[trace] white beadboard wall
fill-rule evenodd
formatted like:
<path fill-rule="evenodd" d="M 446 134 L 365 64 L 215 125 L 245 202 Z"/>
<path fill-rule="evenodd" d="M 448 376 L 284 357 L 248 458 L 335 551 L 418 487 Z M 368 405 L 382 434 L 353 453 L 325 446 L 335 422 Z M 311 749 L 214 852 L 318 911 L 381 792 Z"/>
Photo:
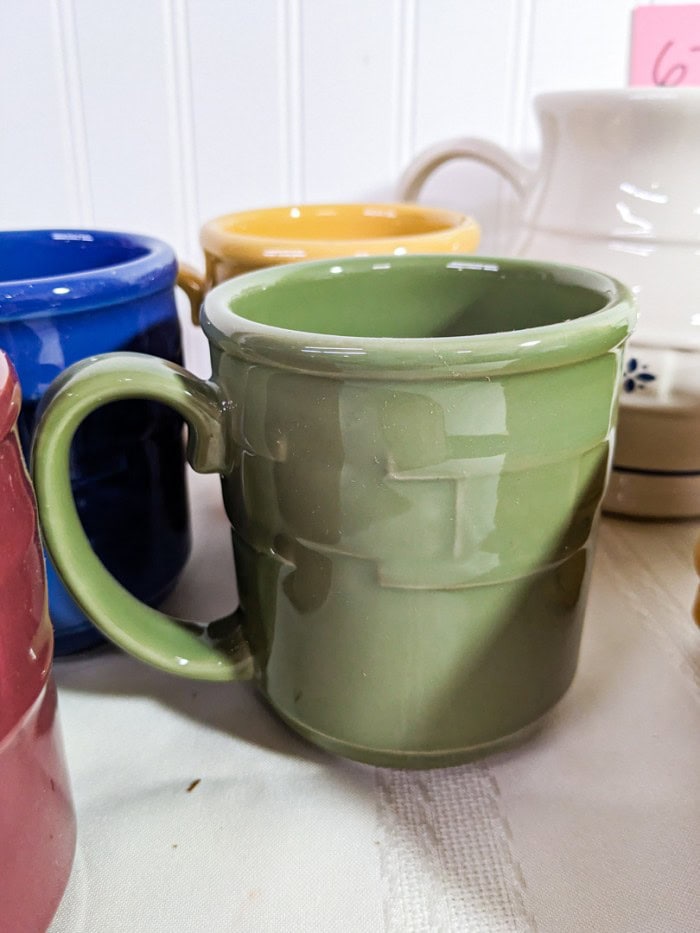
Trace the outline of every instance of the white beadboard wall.
<path fill-rule="evenodd" d="M 391 198 L 400 172 L 419 150 L 443 137 L 485 135 L 532 159 L 537 155 L 538 138 L 530 101 L 541 90 L 625 85 L 633 0 L 0 0 L 0 228 L 76 225 L 149 232 L 173 243 L 182 258 L 199 264 L 198 229 L 203 219 L 231 210 L 291 202 Z M 508 213 L 511 195 L 487 168 L 451 163 L 440 170 L 425 188 L 423 200 L 468 210 L 484 224 L 483 251 L 499 249 L 498 225 Z"/>

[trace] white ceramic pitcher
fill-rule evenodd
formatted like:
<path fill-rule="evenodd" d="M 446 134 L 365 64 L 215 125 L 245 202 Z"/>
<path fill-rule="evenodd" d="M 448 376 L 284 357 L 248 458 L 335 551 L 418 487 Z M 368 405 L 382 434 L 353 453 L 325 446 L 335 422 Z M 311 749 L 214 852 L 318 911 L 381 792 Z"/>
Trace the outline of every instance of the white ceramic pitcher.
<path fill-rule="evenodd" d="M 408 167 L 399 184 L 400 198 L 415 200 L 428 176 L 441 164 L 455 158 L 473 159 L 491 166 L 508 180 L 523 199 L 522 222 L 508 251 L 516 255 L 580 264 L 612 274 L 631 286 L 639 302 L 640 322 L 628 346 L 621 401 L 614 468 L 605 502 L 607 510 L 646 516 L 700 516 L 700 88 L 637 88 L 617 90 L 545 93 L 534 100 L 542 137 L 540 164 L 532 170 L 492 142 L 472 138 L 447 140 L 426 150 Z"/>

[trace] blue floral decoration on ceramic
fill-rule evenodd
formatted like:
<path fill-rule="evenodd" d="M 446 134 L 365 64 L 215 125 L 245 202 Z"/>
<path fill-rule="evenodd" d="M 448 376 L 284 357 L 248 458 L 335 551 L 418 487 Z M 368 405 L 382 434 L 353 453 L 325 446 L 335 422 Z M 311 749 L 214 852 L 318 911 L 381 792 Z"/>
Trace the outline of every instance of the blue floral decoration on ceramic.
<path fill-rule="evenodd" d="M 640 365 L 637 358 L 631 357 L 627 361 L 623 378 L 623 388 L 625 392 L 630 393 L 645 388 L 647 384 L 655 380 L 656 376 L 648 371 L 646 364 Z"/>

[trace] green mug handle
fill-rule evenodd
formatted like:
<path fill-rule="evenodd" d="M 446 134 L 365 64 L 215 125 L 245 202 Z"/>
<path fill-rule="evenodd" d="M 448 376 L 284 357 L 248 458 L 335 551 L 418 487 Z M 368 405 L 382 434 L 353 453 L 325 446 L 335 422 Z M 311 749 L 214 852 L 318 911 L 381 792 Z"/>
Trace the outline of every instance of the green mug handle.
<path fill-rule="evenodd" d="M 252 654 L 242 631 L 240 610 L 207 625 L 182 621 L 146 606 L 116 581 L 95 554 L 79 519 L 70 485 L 69 458 L 72 437 L 88 413 L 109 402 L 131 398 L 143 398 L 165 403 L 181 414 L 188 425 L 188 461 L 200 473 L 227 472 L 230 468 L 225 413 L 228 405 L 215 384 L 197 378 L 183 368 L 155 357 L 134 353 L 113 353 L 91 358 L 69 367 L 53 382 L 44 397 L 32 451 L 32 471 L 45 545 L 62 579 L 82 610 L 110 640 L 146 663 L 170 673 L 189 678 L 219 681 L 250 679 L 254 671 Z"/>

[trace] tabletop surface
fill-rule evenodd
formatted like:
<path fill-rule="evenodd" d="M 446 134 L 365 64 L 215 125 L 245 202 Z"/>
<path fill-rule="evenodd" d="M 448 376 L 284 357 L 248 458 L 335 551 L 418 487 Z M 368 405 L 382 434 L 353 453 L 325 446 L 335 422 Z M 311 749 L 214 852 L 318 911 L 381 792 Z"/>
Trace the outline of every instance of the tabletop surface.
<path fill-rule="evenodd" d="M 638 522 L 605 517 L 601 525 L 579 667 L 574 683 L 540 732 L 520 747 L 462 767 L 424 772 L 389 771 L 337 759 L 309 745 L 282 725 L 249 685 L 195 683 L 156 672 L 109 647 L 56 662 L 62 721 L 79 822 L 79 841 L 71 881 L 50 933 L 197 933 L 201 931 L 397 933 L 536 931 L 543 933 L 681 933 L 700 928 L 700 638 L 689 615 L 695 589 L 691 547 L 700 530 L 698 522 Z M 186 573 L 168 608 L 201 620 L 228 612 L 236 599 L 231 548 L 216 477 L 192 477 L 194 549 Z"/>

